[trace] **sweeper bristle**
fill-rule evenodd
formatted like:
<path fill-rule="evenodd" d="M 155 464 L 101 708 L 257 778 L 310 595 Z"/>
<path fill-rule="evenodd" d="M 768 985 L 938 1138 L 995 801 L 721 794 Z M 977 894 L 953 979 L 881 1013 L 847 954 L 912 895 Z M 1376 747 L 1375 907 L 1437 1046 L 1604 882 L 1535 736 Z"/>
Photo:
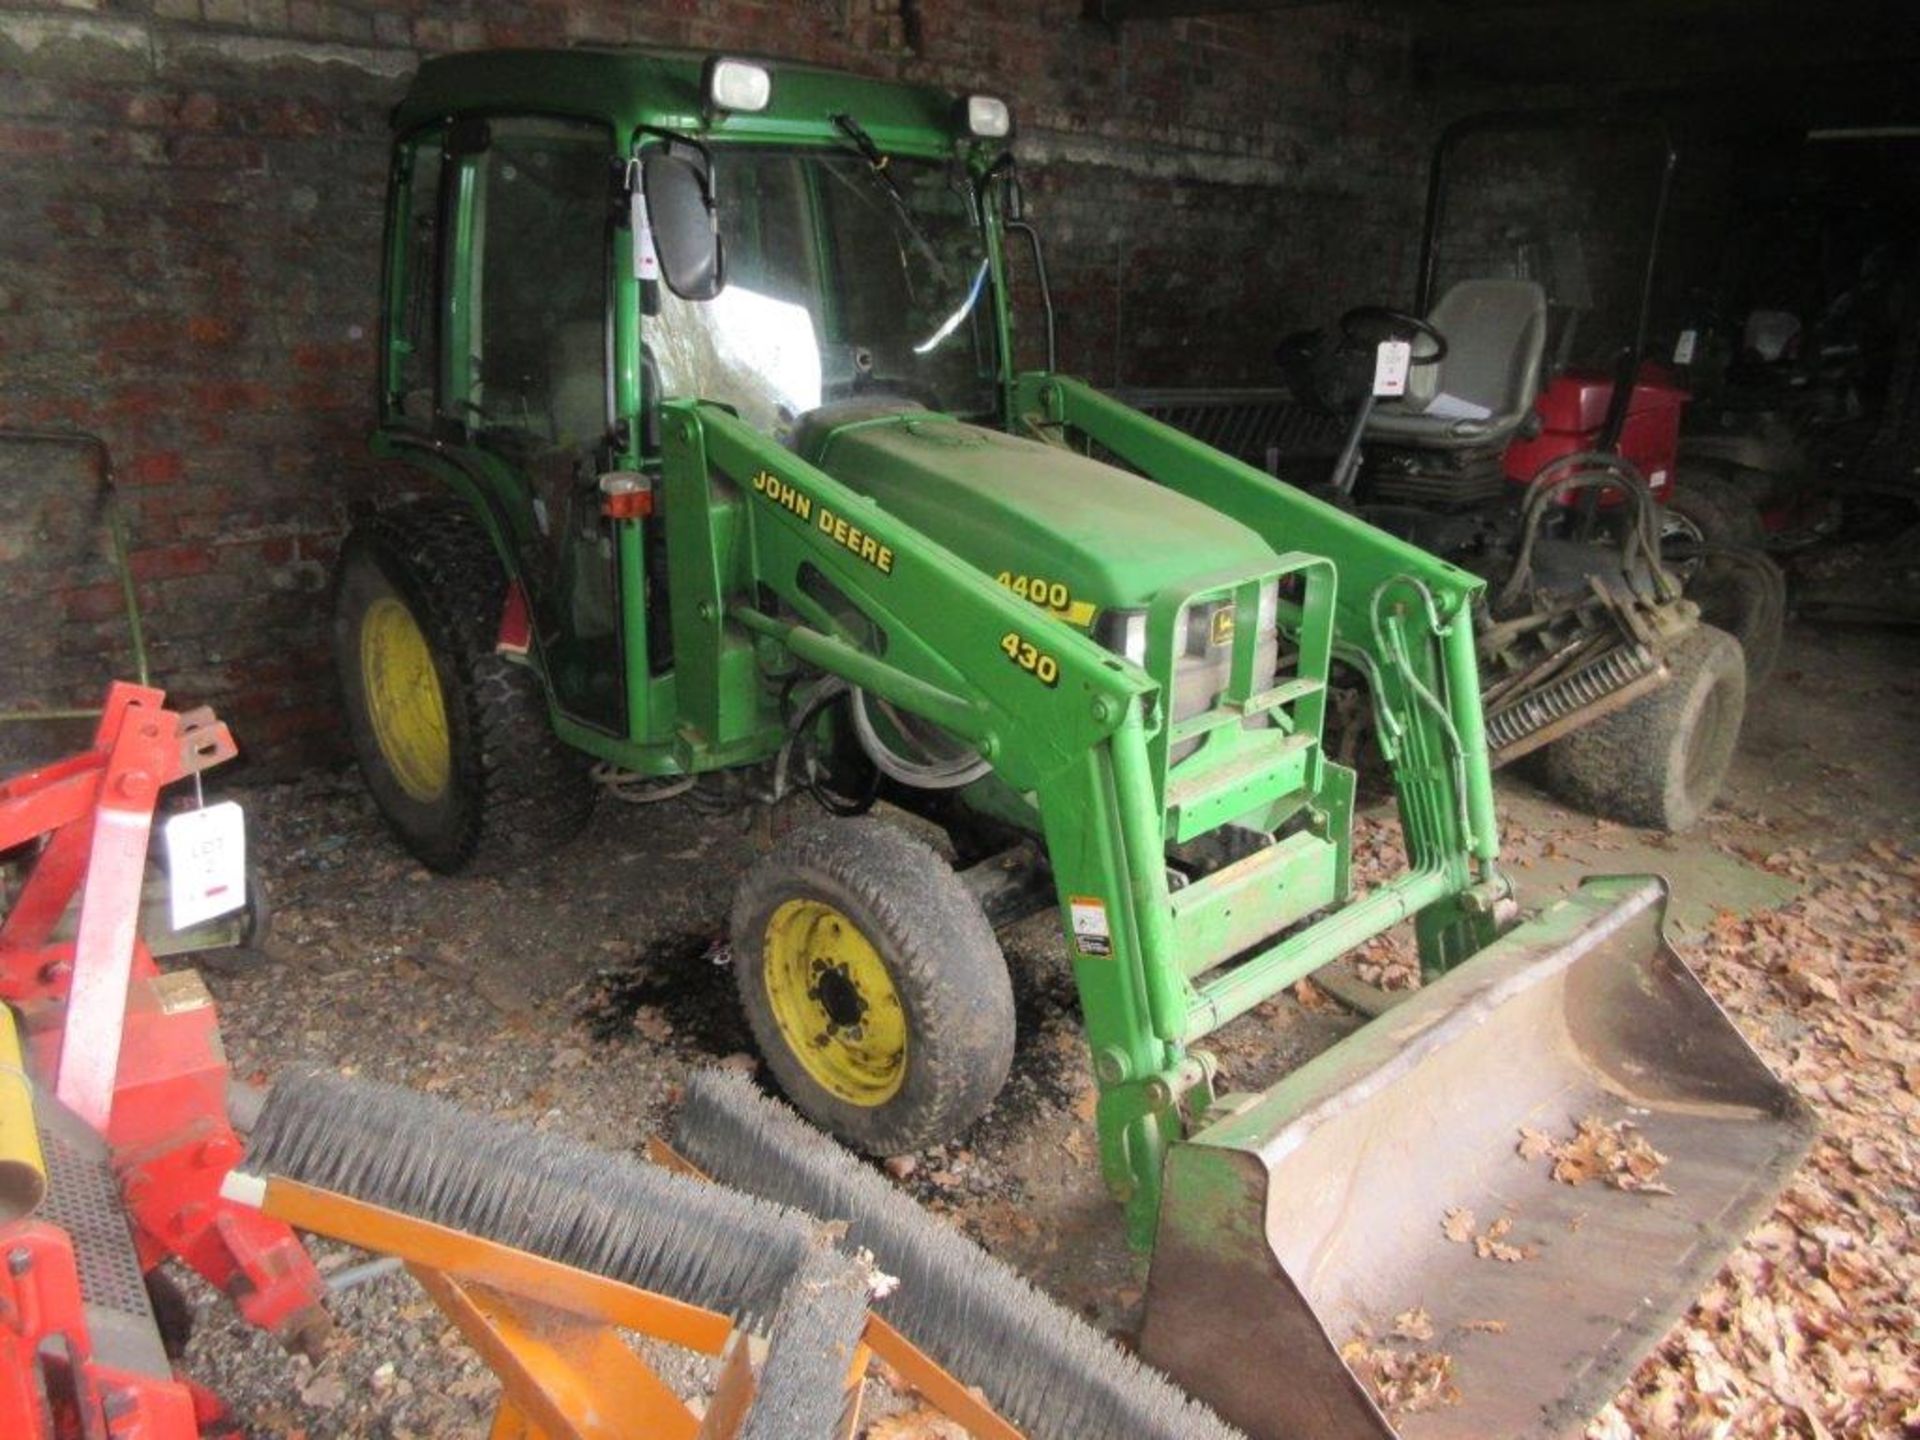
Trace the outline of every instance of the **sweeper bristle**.
<path fill-rule="evenodd" d="M 754 1399 L 740 1440 L 831 1440 L 844 1433 L 844 1416 L 850 1398 L 847 1384 L 852 1361 L 866 1323 L 871 1275 L 870 1267 L 829 1247 L 818 1247 L 789 1286 L 772 1323 L 767 1354 L 758 1376 Z"/>
<path fill-rule="evenodd" d="M 803 1214 L 620 1155 L 474 1113 L 410 1090 L 318 1071 L 298 1071 L 275 1083 L 250 1138 L 244 1169 L 259 1175 L 303 1182 L 724 1313 L 742 1327 L 764 1332 L 787 1289 L 818 1247 L 819 1224 Z"/>
<path fill-rule="evenodd" d="M 872 1307 L 945 1368 L 981 1390 L 1000 1413 L 1035 1440 L 1234 1440 L 1238 1432 L 961 1235 L 940 1223 L 819 1131 L 736 1073 L 708 1070 L 692 1076 L 675 1124 L 675 1143 L 688 1159 L 719 1182 L 848 1227 L 845 1244 L 871 1251 L 878 1268 L 901 1279 L 898 1291 Z"/>

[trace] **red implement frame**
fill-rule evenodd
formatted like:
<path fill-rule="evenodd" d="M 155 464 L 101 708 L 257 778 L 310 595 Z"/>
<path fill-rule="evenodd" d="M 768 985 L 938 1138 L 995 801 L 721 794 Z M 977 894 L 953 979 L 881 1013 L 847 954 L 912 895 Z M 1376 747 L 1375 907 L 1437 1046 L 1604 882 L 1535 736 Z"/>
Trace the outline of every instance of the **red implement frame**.
<path fill-rule="evenodd" d="M 165 708 L 163 691 L 118 682 L 110 689 L 92 749 L 0 783 L 0 852 L 38 843 L 30 874 L 0 928 L 0 999 L 14 1004 L 22 1019 L 30 1073 L 107 1140 L 144 1268 L 178 1256 L 230 1297 L 246 1318 L 292 1345 L 312 1345 L 325 1333 L 324 1284 L 289 1227 L 221 1198 L 219 1186 L 242 1149 L 226 1115 L 227 1067 L 210 998 L 190 970 L 161 974 L 136 930 L 155 805 L 164 786 L 232 758 L 236 749 L 227 728 L 205 710 L 182 714 Z M 77 895 L 80 909 L 73 942 L 49 938 Z"/>

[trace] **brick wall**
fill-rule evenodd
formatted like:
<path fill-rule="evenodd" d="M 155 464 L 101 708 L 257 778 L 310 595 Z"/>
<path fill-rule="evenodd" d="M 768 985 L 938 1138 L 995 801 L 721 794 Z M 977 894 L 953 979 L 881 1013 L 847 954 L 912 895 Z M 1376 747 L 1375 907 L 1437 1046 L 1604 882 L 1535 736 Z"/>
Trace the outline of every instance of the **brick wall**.
<path fill-rule="evenodd" d="M 61 7 L 0 4 L 0 424 L 81 427 L 102 433 L 119 463 L 156 676 L 182 700 L 221 707 L 256 765 L 276 768 L 340 753 L 324 640 L 325 576 L 350 506 L 402 481 L 365 456 L 387 110 L 422 54 L 484 45 L 638 42 L 758 51 L 1007 96 L 1016 107 L 1034 217 L 1048 237 L 1065 367 L 1107 384 L 1259 382 L 1276 336 L 1359 301 L 1407 291 L 1428 124 L 1409 79 L 1409 37 L 1394 23 L 1342 5 L 1223 21 L 1132 22 L 1116 30 L 1081 20 L 1078 0 L 767 0 L 356 4 L 317 0 L 77 0 Z M 21 702 L 80 704 L 126 654 L 97 560 L 43 538 L 85 519 L 83 466 L 1 446 L 0 710 Z"/>

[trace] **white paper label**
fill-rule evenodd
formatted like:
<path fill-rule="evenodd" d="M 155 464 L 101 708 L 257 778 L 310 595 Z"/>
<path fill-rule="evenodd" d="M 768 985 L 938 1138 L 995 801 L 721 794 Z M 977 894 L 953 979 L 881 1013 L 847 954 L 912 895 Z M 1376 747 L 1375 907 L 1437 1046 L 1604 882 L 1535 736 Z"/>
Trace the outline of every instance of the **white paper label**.
<path fill-rule="evenodd" d="M 245 829 L 242 809 L 236 802 L 224 802 L 168 818 L 164 832 L 168 855 L 171 923 L 177 931 L 234 911 L 245 904 Z"/>
<path fill-rule="evenodd" d="M 660 274 L 659 265 L 643 193 L 636 174 L 630 200 L 630 226 L 632 235 L 635 277 L 644 282 L 658 281 Z"/>
<path fill-rule="evenodd" d="M 1399 397 L 1405 394 L 1413 347 L 1409 341 L 1388 339 L 1380 342 L 1376 352 L 1376 363 L 1373 381 L 1373 392 L 1376 397 Z"/>
<path fill-rule="evenodd" d="M 1697 332 L 1690 328 L 1679 333 L 1673 354 L 1673 363 L 1680 365 L 1689 365 L 1694 357 L 1697 344 Z"/>
<path fill-rule="evenodd" d="M 1073 896 L 1070 900 L 1071 923 L 1076 943 L 1081 953 L 1094 956 L 1111 955 L 1111 936 L 1105 903 L 1096 897 Z"/>

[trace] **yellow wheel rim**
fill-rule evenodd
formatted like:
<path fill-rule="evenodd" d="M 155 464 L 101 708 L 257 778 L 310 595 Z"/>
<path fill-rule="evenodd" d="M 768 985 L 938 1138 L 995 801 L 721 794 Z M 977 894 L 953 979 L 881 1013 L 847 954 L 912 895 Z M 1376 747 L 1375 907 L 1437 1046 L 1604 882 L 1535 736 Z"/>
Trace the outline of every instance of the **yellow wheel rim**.
<path fill-rule="evenodd" d="M 856 925 L 834 906 L 808 898 L 784 902 L 773 914 L 765 936 L 764 982 L 773 1015 L 789 1048 L 813 1080 L 839 1100 L 874 1108 L 892 1099 L 905 1080 L 907 1051 L 906 1013 L 886 965 Z"/>
<path fill-rule="evenodd" d="M 427 641 L 408 607 L 393 597 L 381 597 L 368 608 L 361 623 L 359 648 L 364 694 L 374 734 L 385 763 L 406 794 L 423 803 L 435 802 L 447 789 L 451 766 L 450 742 L 440 684 Z"/>

